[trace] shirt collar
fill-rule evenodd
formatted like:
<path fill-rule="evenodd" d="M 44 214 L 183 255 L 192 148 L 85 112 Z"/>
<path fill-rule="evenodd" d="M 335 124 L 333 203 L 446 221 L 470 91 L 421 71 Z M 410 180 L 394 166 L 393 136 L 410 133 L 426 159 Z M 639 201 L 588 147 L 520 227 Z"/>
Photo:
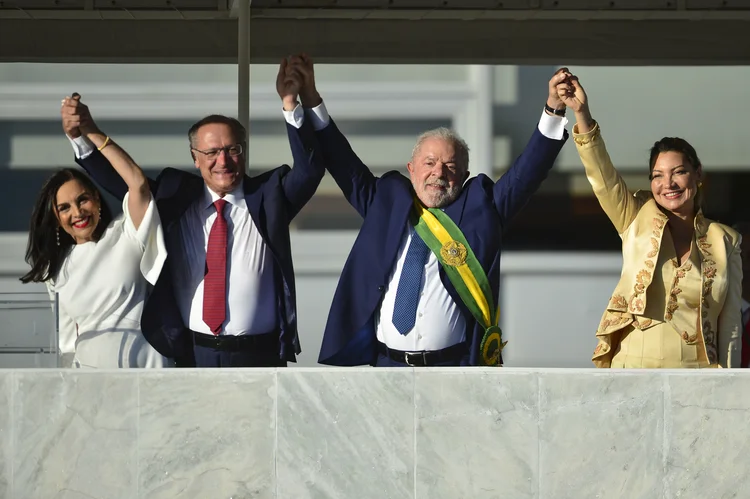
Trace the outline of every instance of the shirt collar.
<path fill-rule="evenodd" d="M 247 211 L 247 207 L 244 195 L 243 183 L 242 182 L 222 198 L 230 204 Z M 203 210 L 211 207 L 216 200 L 221 199 L 219 195 L 213 191 L 204 183 L 204 193 L 202 203 Z"/>
<path fill-rule="evenodd" d="M 741 305 L 741 309 L 743 316 L 750 308 L 750 302 L 749 302 L 744 299 L 742 299 Z"/>

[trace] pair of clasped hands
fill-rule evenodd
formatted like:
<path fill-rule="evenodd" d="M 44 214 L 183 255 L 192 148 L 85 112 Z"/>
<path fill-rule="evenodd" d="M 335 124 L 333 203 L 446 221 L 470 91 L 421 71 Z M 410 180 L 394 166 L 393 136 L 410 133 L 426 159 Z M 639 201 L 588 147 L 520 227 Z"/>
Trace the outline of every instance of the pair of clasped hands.
<path fill-rule="evenodd" d="M 284 110 L 291 111 L 298 105 L 298 98 L 302 99 L 302 104 L 306 107 L 315 107 L 323 101 L 316 89 L 313 62 L 309 55 L 303 54 L 286 57 L 282 60 L 279 69 L 276 81 L 276 89 L 283 102 Z"/>
<path fill-rule="evenodd" d="M 576 114 L 587 111 L 587 100 L 585 91 L 581 86 L 578 77 L 571 73 L 566 66 L 558 70 L 549 82 L 549 94 L 547 106 L 555 110 L 560 110 L 566 107 L 571 109 Z"/>

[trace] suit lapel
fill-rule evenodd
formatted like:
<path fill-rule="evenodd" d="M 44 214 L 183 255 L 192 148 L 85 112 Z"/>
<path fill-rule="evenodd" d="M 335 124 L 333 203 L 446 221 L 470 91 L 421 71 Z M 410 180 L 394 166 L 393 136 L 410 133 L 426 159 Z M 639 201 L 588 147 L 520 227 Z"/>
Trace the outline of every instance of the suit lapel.
<path fill-rule="evenodd" d="M 263 237 L 264 241 L 268 244 L 267 232 L 260 222 L 261 218 L 261 205 L 263 196 L 262 189 L 262 184 L 258 182 L 255 178 L 246 175 L 243 184 L 244 195 L 247 207 L 253 221 Z"/>
<path fill-rule="evenodd" d="M 180 219 L 190 205 L 202 196 L 203 192 L 203 179 L 194 175 L 181 175 L 173 195 L 157 199 L 157 204 L 161 218 L 164 222 L 166 231 L 169 232 L 172 228 Z"/>
<path fill-rule="evenodd" d="M 465 205 L 468 196 L 466 195 L 469 184 L 468 182 L 464 187 L 461 193 L 457 199 L 452 203 L 443 209 L 443 210 L 456 224 L 460 228 Z"/>
<path fill-rule="evenodd" d="M 406 231 L 411 230 L 412 224 L 411 216 L 413 212 L 413 190 L 409 186 L 403 195 L 400 193 L 394 197 L 394 204 L 387 227 L 387 235 L 383 249 L 385 258 L 381 259 L 384 264 L 383 271 L 386 278 L 394 265 L 397 253 Z"/>

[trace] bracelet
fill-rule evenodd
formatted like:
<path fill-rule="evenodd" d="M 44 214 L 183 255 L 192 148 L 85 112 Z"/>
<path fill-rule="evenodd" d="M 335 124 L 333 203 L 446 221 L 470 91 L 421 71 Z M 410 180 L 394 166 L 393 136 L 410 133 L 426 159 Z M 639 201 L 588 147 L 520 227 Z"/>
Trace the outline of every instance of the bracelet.
<path fill-rule="evenodd" d="M 106 138 L 103 144 L 99 147 L 97 148 L 99 152 L 100 151 L 106 147 L 108 145 L 109 145 L 110 140 L 109 136 L 106 136 Z"/>
<path fill-rule="evenodd" d="M 551 107 L 545 103 L 545 110 L 557 116 L 565 116 L 566 110 L 566 108 L 559 109 L 555 109 Z"/>

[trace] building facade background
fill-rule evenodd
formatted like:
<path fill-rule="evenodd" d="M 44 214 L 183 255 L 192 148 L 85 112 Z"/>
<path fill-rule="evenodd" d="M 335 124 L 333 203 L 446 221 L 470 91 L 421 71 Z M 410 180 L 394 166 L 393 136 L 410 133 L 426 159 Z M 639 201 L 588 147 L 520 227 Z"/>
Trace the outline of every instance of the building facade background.
<path fill-rule="evenodd" d="M 59 104 L 62 97 L 78 91 L 103 129 L 118 141 L 151 176 L 168 166 L 192 169 L 186 133 L 191 124 L 211 112 L 237 115 L 236 65 L 0 64 L 0 195 L 6 216 L 0 218 L 0 292 L 4 298 L 0 319 L 0 347 L 44 343 L 54 325 L 48 304 L 18 309 L 30 292 L 33 299 L 45 298 L 43 285 L 20 285 L 26 234 L 34 199 L 45 178 L 55 169 L 74 165 L 72 151 L 60 129 Z M 317 83 L 330 112 L 365 163 L 378 175 L 395 168 L 404 171 L 417 135 L 425 129 L 443 125 L 456 127 L 471 146 L 471 171 L 499 178 L 522 150 L 541 113 L 554 66 L 391 65 L 317 65 Z M 506 354 L 507 365 L 524 366 L 588 367 L 596 325 L 620 272 L 619 239 L 594 199 L 571 140 L 562 151 L 552 174 L 509 230 L 503 261 L 501 324 L 510 342 Z M 706 214 L 729 224 L 749 217 L 746 193 L 750 186 L 750 151 L 744 107 L 750 67 L 589 67 L 572 67 L 589 94 L 593 116 L 599 121 L 611 156 L 632 189 L 648 189 L 648 149 L 662 136 L 680 136 L 693 143 L 705 166 L 707 195 Z M 296 220 L 292 231 L 299 292 L 299 312 L 303 351 L 299 365 L 314 366 L 327 313 L 339 274 L 361 222 L 327 175 L 314 198 Z M 291 161 L 281 109 L 274 87 L 277 66 L 255 65 L 251 67 L 249 164 L 250 175 Z M 2 367 L 46 362 L 42 355 L 0 353 Z"/>

